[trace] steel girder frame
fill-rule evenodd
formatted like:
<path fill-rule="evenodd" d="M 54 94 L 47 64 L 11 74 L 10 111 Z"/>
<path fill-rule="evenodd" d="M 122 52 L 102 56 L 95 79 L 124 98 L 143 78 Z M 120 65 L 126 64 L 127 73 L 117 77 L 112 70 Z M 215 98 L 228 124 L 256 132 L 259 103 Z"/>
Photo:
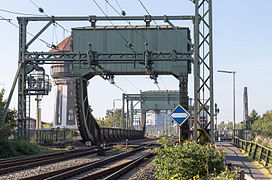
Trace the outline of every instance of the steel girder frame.
<path fill-rule="evenodd" d="M 18 80 L 18 119 L 17 124 L 18 138 L 19 136 L 24 137 L 26 137 L 26 96 L 25 92 L 26 86 L 26 69 L 25 58 L 24 54 L 27 48 L 26 45 L 26 30 L 27 22 L 25 21 L 19 21 L 19 66 L 17 67 L 21 68 L 17 71 L 19 71 Z"/>
<path fill-rule="evenodd" d="M 123 108 L 124 110 L 125 104 L 126 101 L 127 109 L 127 115 L 126 117 L 127 121 L 125 121 L 125 113 L 123 110 L 122 114 L 122 120 L 123 128 L 126 128 L 125 124 L 133 123 L 132 122 L 132 118 L 129 122 L 129 113 L 128 106 L 130 100 L 131 104 L 134 101 L 141 102 L 141 111 L 142 117 L 141 130 L 145 131 L 146 116 L 146 112 L 149 110 L 173 110 L 177 104 L 181 104 L 184 108 L 188 109 L 188 77 L 184 75 L 179 77 L 179 90 L 177 91 L 178 95 L 177 99 L 176 100 L 176 105 L 175 103 L 174 96 L 172 95 L 168 98 L 168 93 L 171 94 L 175 93 L 176 92 L 166 91 L 158 91 L 154 92 L 150 91 L 142 92 L 139 94 L 123 94 L 122 97 L 123 104 Z M 181 140 L 187 140 L 189 137 L 189 124 L 184 123 L 184 125 L 180 127 L 180 133 L 179 135 Z M 167 107 L 163 102 L 164 100 L 168 103 Z M 151 104 L 157 101 L 160 104 Z"/>
<path fill-rule="evenodd" d="M 214 123 L 213 110 L 213 67 L 212 35 L 212 0 L 192 0 L 195 4 L 195 16 L 152 16 L 152 20 L 164 20 L 170 24 L 169 20 L 194 20 L 194 45 L 195 43 L 194 52 L 195 55 L 194 60 L 194 86 L 196 118 L 194 133 L 195 140 L 198 140 L 197 129 L 197 124 L 200 124 L 200 111 L 206 111 L 210 118 L 210 122 L 208 124 L 211 128 L 210 132 L 205 131 L 208 127 L 202 128 L 204 134 L 213 142 L 213 127 Z M 102 21 L 115 20 L 145 20 L 148 16 L 138 17 L 106 17 L 87 16 L 83 17 L 28 17 L 18 18 L 19 24 L 19 66 L 9 96 L 2 119 L 2 125 L 4 124 L 5 116 L 18 78 L 18 120 L 20 121 L 26 119 L 26 115 L 25 111 L 26 107 L 26 96 L 24 91 L 26 82 L 25 77 L 27 73 L 26 70 L 26 64 L 27 48 L 33 41 L 37 39 L 40 34 L 54 21 L 88 21 L 93 24 L 98 20 Z M 63 58 L 68 60 L 68 63 L 76 62 L 74 54 L 66 54 L 64 53 L 60 54 L 52 53 L 47 56 L 42 52 L 34 52 L 29 54 L 34 56 L 29 58 L 29 62 L 40 64 L 54 64 L 52 56 L 57 56 L 56 61 L 63 61 Z M 27 45 L 26 42 L 26 26 L 28 21 L 47 21 L 49 22 Z M 201 96 L 201 90 L 205 89 L 209 90 L 207 100 L 204 100 L 204 92 Z M 203 108 L 210 102 L 210 109 Z M 202 24 L 203 29 L 198 28 Z M 38 61 L 36 57 L 42 57 Z M 200 75 L 201 67 L 203 72 Z M 44 59 L 45 55 L 48 59 Z M 201 53 L 201 48 L 204 51 Z M 22 124 L 21 127 L 26 126 Z M 200 110 L 200 104 L 202 108 Z"/>
<path fill-rule="evenodd" d="M 196 118 L 194 122 L 194 137 L 195 141 L 199 141 L 201 137 L 213 143 L 214 143 L 214 105 L 213 82 L 213 51 L 212 16 L 212 0 L 192 0 L 195 4 L 194 35 L 194 89 L 194 102 L 195 116 Z M 206 126 L 202 127 L 200 123 L 200 112 L 206 112 L 208 116 L 207 121 L 209 121 Z M 207 104 L 211 105 L 209 109 L 205 108 Z"/>

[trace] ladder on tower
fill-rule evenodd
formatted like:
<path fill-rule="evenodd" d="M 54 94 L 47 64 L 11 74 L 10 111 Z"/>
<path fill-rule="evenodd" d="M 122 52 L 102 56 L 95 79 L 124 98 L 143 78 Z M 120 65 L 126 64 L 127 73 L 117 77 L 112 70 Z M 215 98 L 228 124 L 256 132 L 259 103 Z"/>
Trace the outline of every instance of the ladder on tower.
<path fill-rule="evenodd" d="M 26 135 L 28 140 L 30 137 L 30 132 L 31 126 L 30 128 L 31 124 L 30 113 L 31 99 L 31 95 L 26 95 L 26 122 L 25 122 L 27 126 L 26 127 Z"/>

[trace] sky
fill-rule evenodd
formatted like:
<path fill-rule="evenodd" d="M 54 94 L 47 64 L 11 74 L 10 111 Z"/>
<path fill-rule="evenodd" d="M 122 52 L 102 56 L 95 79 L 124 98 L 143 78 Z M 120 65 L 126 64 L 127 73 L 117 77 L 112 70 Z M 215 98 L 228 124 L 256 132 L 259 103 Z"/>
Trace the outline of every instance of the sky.
<path fill-rule="evenodd" d="M 272 63 L 271 59 L 272 41 L 271 30 L 272 26 L 271 19 L 271 13 L 272 1 L 266 0 L 218 0 L 213 2 L 214 75 L 214 96 L 220 110 L 218 117 L 218 122 L 232 122 L 232 107 L 233 109 L 232 74 L 226 74 L 218 73 L 217 70 L 227 70 L 236 71 L 236 121 L 240 122 L 243 118 L 243 90 L 245 86 L 248 88 L 249 108 L 250 113 L 254 108 L 260 115 L 272 109 L 272 96 L 271 92 L 272 86 Z M 5 88 L 6 92 L 5 97 L 7 98 L 16 71 L 18 58 L 18 29 L 4 20 L 0 20 L 0 88 Z M 93 15 L 102 16 L 103 14 L 95 4 L 93 0 L 80 0 L 76 1 L 68 0 L 33 0 L 34 3 L 43 8 L 46 14 L 55 16 L 62 15 L 62 16 Z M 113 109 L 113 99 L 121 99 L 123 91 L 115 87 L 108 82 L 99 77 L 95 77 L 90 81 L 89 90 L 89 100 L 92 107 L 94 116 L 98 118 L 104 116 L 107 109 Z M 141 0 L 151 15 L 194 15 L 194 5 L 188 0 Z M 139 90 L 158 90 L 158 87 L 146 76 L 132 76 L 122 77 L 115 77 L 116 84 L 122 88 L 126 93 L 139 93 Z M 5 18 L 10 19 L 12 23 L 17 24 L 16 15 L 2 11 L 6 10 L 41 15 L 38 11 L 38 8 L 29 0 L 11 0 L 9 1 L 1 0 L 0 15 Z M 112 5 L 121 12 L 118 3 L 127 15 L 136 15 L 141 16 L 147 14 L 141 5 L 138 0 L 108 0 Z M 48 96 L 44 96 L 41 104 L 42 110 L 42 121 L 51 122 L 53 121 L 55 94 L 56 89 L 54 85 L 51 92 Z M 48 42 L 56 44 L 70 34 L 66 32 L 61 28 L 52 26 L 40 37 Z M 173 76 L 159 76 L 159 85 L 161 89 L 178 89 L 178 82 Z M 45 44 L 37 41 L 30 47 L 29 51 L 48 51 L 49 49 Z M 104 0 L 95 0 L 108 15 L 117 15 Z M 69 30 L 73 27 L 88 26 L 89 22 L 75 22 L 65 23 L 61 22 L 60 24 Z M 32 22 L 28 24 L 28 32 L 34 34 L 45 24 L 36 22 Z M 189 74 L 189 96 L 193 98 L 193 77 Z M 10 107 L 17 108 L 17 90 L 16 88 Z M 187 26 L 192 29 L 192 23 L 188 22 L 173 22 L 177 25 Z M 35 103 L 33 100 L 31 114 L 35 118 Z M 121 102 L 116 100 L 116 109 L 121 107 Z M 48 74 L 51 74 L 49 65 L 46 69 Z M 108 25 L 107 21 L 106 23 L 100 25 Z M 162 21 L 158 24 L 164 24 Z"/>

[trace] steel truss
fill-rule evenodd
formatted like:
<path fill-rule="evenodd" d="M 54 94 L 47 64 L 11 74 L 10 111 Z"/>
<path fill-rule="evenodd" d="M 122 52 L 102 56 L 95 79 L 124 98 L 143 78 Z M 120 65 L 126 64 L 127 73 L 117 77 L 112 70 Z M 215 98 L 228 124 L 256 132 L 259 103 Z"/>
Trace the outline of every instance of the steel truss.
<path fill-rule="evenodd" d="M 212 0 L 194 0 L 195 5 L 194 36 L 194 51 L 195 49 L 194 56 L 194 105 L 196 121 L 194 121 L 194 136 L 195 142 L 199 140 L 202 135 L 206 140 L 208 140 L 212 143 L 214 143 L 214 106 L 213 83 L 213 47 L 212 24 Z M 200 124 L 200 112 L 206 112 L 208 116 L 208 124 L 203 128 Z M 208 109 L 206 105 L 210 105 L 210 108 Z"/>
<path fill-rule="evenodd" d="M 129 54 L 125 53 L 98 53 L 93 51 L 91 56 L 85 53 L 63 52 L 29 52 L 25 53 L 25 63 L 52 64 L 68 63 L 79 64 L 88 64 L 90 65 L 105 64 L 114 62 L 119 63 L 117 62 L 125 63 L 144 62 L 144 53 L 133 53 Z M 154 61 L 194 61 L 191 57 L 192 53 L 185 53 L 173 51 L 174 52 L 152 52 L 149 57 Z"/>
<path fill-rule="evenodd" d="M 212 142 L 214 142 L 214 121 L 213 78 L 213 64 L 212 29 L 212 0 L 192 0 L 195 5 L 195 16 L 125 16 L 127 17 L 113 16 L 104 17 L 96 16 L 66 17 L 18 17 L 19 27 L 19 56 L 18 67 L 7 102 L 2 119 L 2 126 L 3 126 L 14 89 L 18 79 L 18 129 L 23 130 L 18 134 L 26 137 L 26 77 L 34 65 L 45 64 L 75 63 L 94 65 L 112 62 L 126 62 L 130 63 L 144 60 L 144 54 L 140 53 L 128 54 L 99 54 L 95 52 L 90 52 L 90 55 L 77 53 L 63 52 L 28 52 L 27 49 L 50 25 L 57 21 L 89 21 L 93 27 L 97 21 L 145 21 L 147 26 L 149 26 L 151 20 L 161 20 L 173 27 L 172 20 L 192 20 L 194 23 L 194 93 L 196 116 L 196 120 L 194 124 L 194 138 L 196 141 L 199 139 L 198 130 L 198 125 L 200 125 L 200 113 L 206 111 L 209 117 L 210 121 L 206 127 L 199 126 L 201 128 L 200 135 L 203 134 Z M 152 60 L 164 61 L 168 59 L 179 60 L 191 60 L 190 55 L 192 53 L 186 54 L 174 51 L 170 53 L 156 53 L 152 52 Z M 28 42 L 26 42 L 27 24 L 31 21 L 44 21 L 49 22 Z M 179 78 L 181 90 L 185 93 L 187 93 L 187 74 Z M 187 107 L 188 101 L 187 96 L 180 97 L 180 103 Z M 210 103 L 210 108 L 208 109 L 204 107 Z M 207 130 L 210 126 L 210 131 Z"/>

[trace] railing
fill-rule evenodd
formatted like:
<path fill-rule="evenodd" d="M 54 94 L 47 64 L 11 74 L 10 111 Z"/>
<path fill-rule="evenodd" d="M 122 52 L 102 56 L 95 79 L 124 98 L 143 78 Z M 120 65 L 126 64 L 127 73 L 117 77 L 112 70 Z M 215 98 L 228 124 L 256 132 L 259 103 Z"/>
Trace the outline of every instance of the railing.
<path fill-rule="evenodd" d="M 101 128 L 101 132 L 102 138 L 104 141 L 109 142 L 120 141 L 128 139 L 137 139 L 144 138 L 144 136 L 143 131 L 137 130 L 131 130 L 116 128 Z"/>
<path fill-rule="evenodd" d="M 69 130 L 59 130 L 53 129 L 55 130 L 31 130 L 29 133 L 29 137 L 30 141 L 36 142 L 39 143 L 43 143 L 56 142 L 60 141 L 71 140 L 75 139 L 75 138 L 77 134 L 76 132 Z"/>
<path fill-rule="evenodd" d="M 271 157 L 271 153 L 272 149 L 266 147 L 255 142 L 251 141 L 247 141 L 239 138 L 235 136 L 233 140 L 235 145 L 236 146 L 246 151 L 251 158 L 260 162 L 261 163 L 265 163 L 263 164 L 265 167 L 268 166 L 270 163 Z"/>

